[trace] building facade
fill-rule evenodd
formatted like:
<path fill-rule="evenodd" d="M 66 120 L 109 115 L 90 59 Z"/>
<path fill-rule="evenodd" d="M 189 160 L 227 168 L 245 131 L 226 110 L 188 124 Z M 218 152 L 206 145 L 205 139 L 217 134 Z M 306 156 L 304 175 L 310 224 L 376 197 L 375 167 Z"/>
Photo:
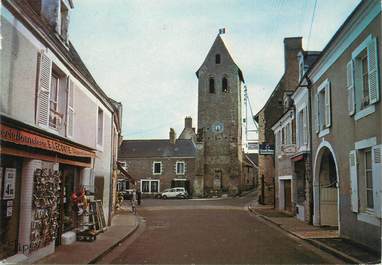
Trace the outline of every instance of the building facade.
<path fill-rule="evenodd" d="M 118 160 L 122 163 L 131 177 L 137 183 L 129 183 L 131 188 L 135 188 L 141 191 L 144 197 L 156 197 L 159 193 L 168 188 L 175 187 L 185 187 L 189 194 L 193 196 L 193 184 L 195 173 L 195 157 L 196 151 L 194 142 L 190 139 L 176 139 L 175 131 L 172 128 L 169 133 L 169 139 L 145 140 L 123 140 L 122 144 L 120 148 Z"/>
<path fill-rule="evenodd" d="M 103 206 L 104 220 L 110 221 L 112 210 L 112 190 L 113 158 L 116 154 L 117 139 L 120 134 L 120 123 L 116 122 L 117 109 L 97 84 L 83 63 L 68 37 L 69 15 L 73 7 L 72 0 L 17 1 L 9 0 L 1 3 L 1 29 L 2 39 L 0 88 L 1 86 L 1 133 L 0 192 L 1 196 L 0 227 L 0 259 L 7 258 L 6 262 L 24 261 L 33 262 L 42 257 L 54 252 L 55 246 L 62 244 L 61 237 L 78 227 L 80 220 L 71 195 L 85 188 L 92 199 L 101 201 Z"/>
<path fill-rule="evenodd" d="M 242 184 L 242 169 L 243 157 L 242 138 L 241 85 L 244 81 L 242 73 L 238 66 L 236 65 L 226 47 L 220 35 L 218 35 L 208 53 L 202 65 L 196 73 L 198 80 L 198 113 L 197 174 L 194 185 L 197 189 L 199 194 L 203 194 L 227 192 L 234 194 L 238 193 Z"/>
<path fill-rule="evenodd" d="M 312 101 L 312 147 L 313 195 L 314 203 L 313 224 L 318 225 L 327 225 L 338 226 L 339 232 L 341 236 L 350 238 L 378 251 L 381 247 L 381 205 L 382 175 L 381 171 L 382 133 L 382 109 L 380 100 L 381 90 L 380 78 L 381 74 L 382 51 L 381 36 L 381 1 L 374 0 L 361 2 L 329 42 L 319 59 L 308 72 L 307 76 L 311 83 L 310 94 Z"/>

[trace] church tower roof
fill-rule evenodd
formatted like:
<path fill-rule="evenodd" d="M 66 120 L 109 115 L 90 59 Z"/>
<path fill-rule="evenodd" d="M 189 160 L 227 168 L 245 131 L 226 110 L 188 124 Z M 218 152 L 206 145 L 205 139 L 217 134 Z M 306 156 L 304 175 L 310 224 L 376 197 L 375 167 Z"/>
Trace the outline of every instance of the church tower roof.
<path fill-rule="evenodd" d="M 207 62 L 210 58 L 210 57 L 215 56 L 216 53 L 225 54 L 228 59 L 237 67 L 240 81 L 244 82 L 244 78 L 243 74 L 241 70 L 234 61 L 225 44 L 220 34 L 218 34 L 205 59 L 203 63 L 196 72 L 196 75 L 199 79 L 199 73 L 201 69 Z"/>

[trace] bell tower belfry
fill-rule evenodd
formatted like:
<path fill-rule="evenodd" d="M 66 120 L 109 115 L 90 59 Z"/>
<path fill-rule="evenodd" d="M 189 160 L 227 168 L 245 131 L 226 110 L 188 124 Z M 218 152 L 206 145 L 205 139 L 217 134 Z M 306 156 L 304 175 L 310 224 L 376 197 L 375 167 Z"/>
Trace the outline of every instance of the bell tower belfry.
<path fill-rule="evenodd" d="M 244 81 L 243 74 L 232 58 L 220 35 L 218 35 L 208 53 L 202 65 L 196 73 L 198 80 L 198 123 L 196 179 L 201 190 L 205 195 L 211 192 L 236 194 L 240 190 L 242 170 L 242 118 L 241 85 Z"/>

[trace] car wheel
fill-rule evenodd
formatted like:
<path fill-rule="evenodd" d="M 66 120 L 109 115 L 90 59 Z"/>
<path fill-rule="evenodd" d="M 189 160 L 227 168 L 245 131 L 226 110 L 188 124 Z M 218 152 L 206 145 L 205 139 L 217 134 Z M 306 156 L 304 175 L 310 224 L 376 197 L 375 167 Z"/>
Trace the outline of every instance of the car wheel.
<path fill-rule="evenodd" d="M 167 199 L 167 197 L 168 196 L 164 195 L 163 194 L 162 199 Z"/>

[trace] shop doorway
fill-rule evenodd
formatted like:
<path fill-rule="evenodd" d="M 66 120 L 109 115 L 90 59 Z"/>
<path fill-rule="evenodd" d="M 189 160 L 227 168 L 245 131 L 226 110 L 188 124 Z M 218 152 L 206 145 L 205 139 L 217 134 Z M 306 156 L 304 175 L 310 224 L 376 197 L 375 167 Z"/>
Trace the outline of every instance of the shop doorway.
<path fill-rule="evenodd" d="M 279 179 L 279 192 L 278 196 L 279 200 L 278 206 L 279 204 L 279 209 L 285 211 L 292 213 L 293 206 L 292 199 L 292 176 L 280 176 Z"/>
<path fill-rule="evenodd" d="M 18 249 L 18 241 L 20 202 L 21 175 L 22 159 L 17 157 L 2 155 L 0 158 L 0 260 L 2 259 L 16 254 Z"/>

